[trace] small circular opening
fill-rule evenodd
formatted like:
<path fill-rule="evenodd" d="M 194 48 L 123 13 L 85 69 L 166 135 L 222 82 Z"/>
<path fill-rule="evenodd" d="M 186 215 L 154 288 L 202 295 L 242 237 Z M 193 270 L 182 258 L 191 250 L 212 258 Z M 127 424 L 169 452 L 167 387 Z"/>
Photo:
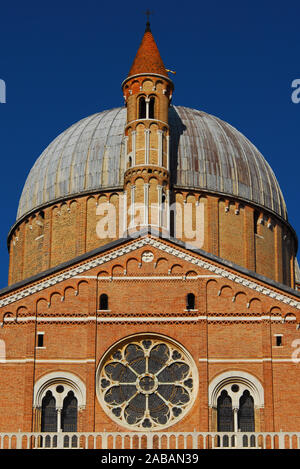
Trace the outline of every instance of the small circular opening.
<path fill-rule="evenodd" d="M 62 385 L 58 385 L 56 388 L 56 390 L 58 393 L 62 393 L 64 391 L 64 387 Z"/>
<path fill-rule="evenodd" d="M 239 390 L 239 386 L 236 384 L 235 384 L 231 386 L 231 390 L 234 392 L 238 392 Z"/>

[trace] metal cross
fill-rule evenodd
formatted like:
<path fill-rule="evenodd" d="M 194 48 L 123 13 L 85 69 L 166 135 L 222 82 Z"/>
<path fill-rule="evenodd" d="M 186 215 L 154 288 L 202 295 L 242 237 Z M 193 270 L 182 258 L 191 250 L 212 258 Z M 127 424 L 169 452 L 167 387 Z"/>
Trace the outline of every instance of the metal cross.
<path fill-rule="evenodd" d="M 147 11 L 145 13 L 147 17 L 147 22 L 149 22 L 149 18 L 151 14 L 153 14 L 153 12 L 151 12 L 148 8 Z"/>

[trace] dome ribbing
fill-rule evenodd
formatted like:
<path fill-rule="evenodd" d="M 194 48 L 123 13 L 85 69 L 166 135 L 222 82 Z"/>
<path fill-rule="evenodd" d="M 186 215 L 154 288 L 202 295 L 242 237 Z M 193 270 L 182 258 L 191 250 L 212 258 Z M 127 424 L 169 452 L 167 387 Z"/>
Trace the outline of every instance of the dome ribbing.
<path fill-rule="evenodd" d="M 173 185 L 189 189 L 197 189 L 243 199 L 270 210 L 287 220 L 286 206 L 277 180 L 271 168 L 259 151 L 246 137 L 228 123 L 204 112 L 180 106 L 171 106 L 169 112 L 169 123 L 171 130 L 170 155 L 171 167 L 171 181 Z M 126 119 L 126 108 L 117 108 L 95 114 L 79 121 L 60 134 L 44 151 L 33 166 L 25 183 L 18 207 L 17 219 L 34 210 L 62 198 L 67 198 L 85 193 L 104 190 L 110 188 L 123 189 L 124 163 L 122 143 Z"/>

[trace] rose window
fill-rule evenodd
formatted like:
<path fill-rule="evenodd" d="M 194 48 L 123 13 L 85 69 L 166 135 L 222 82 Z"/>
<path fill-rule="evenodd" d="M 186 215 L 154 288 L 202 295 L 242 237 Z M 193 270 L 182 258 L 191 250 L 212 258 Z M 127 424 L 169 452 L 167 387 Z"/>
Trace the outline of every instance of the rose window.
<path fill-rule="evenodd" d="M 186 352 L 177 345 L 165 340 L 160 340 L 157 336 L 143 337 L 135 340 L 123 342 L 110 351 L 103 360 L 98 375 L 98 394 L 103 407 L 110 416 L 121 424 L 139 429 L 155 429 L 170 425 L 174 423 L 185 415 L 193 402 L 196 383 L 194 368 Z"/>

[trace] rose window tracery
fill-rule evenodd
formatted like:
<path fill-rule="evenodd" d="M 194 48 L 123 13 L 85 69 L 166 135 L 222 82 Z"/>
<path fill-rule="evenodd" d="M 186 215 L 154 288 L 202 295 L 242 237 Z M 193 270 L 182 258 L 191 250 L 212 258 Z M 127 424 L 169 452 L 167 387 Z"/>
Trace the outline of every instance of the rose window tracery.
<path fill-rule="evenodd" d="M 186 352 L 175 344 L 154 336 L 134 339 L 118 345 L 105 357 L 100 368 L 98 387 L 100 400 L 106 412 L 110 414 L 112 418 L 122 424 L 140 429 L 155 429 L 170 425 L 183 417 L 193 403 L 196 380 L 194 367 Z"/>

